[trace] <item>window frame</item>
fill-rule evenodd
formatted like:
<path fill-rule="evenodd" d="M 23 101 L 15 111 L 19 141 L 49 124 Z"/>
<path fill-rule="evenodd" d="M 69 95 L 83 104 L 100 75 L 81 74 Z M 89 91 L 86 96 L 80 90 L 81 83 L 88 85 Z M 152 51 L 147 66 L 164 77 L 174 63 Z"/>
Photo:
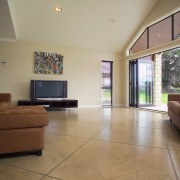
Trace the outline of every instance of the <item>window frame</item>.
<path fill-rule="evenodd" d="M 150 46 L 149 45 L 150 40 L 149 29 L 151 27 L 169 18 L 171 18 L 170 22 L 171 20 L 170 26 L 171 24 L 171 40 L 166 42 L 170 42 L 177 39 L 174 37 L 175 31 L 175 23 L 174 16 L 179 13 L 180 13 L 180 11 L 179 11 L 175 13 L 165 18 L 164 18 L 161 20 L 151 25 L 146 28 L 145 29 L 139 37 L 131 47 L 129 50 L 129 55 L 130 55 L 140 52 L 144 50 L 149 49 Z M 146 30 L 147 32 L 147 38 L 146 36 L 147 44 L 147 48 L 137 52 L 133 53 L 131 52 L 133 48 L 142 36 Z M 165 43 L 161 43 L 159 45 L 163 44 Z M 151 48 L 155 47 L 157 46 L 153 46 Z"/>

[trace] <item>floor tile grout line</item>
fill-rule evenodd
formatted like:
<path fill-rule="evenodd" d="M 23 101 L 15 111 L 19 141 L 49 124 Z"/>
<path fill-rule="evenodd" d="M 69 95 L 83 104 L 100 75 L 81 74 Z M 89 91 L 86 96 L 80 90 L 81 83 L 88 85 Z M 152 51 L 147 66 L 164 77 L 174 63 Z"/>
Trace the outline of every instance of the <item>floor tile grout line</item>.
<path fill-rule="evenodd" d="M 101 130 L 100 130 L 97 134 L 90 138 L 88 142 L 87 143 L 91 140 L 98 141 L 96 140 L 100 141 L 109 142 L 123 144 L 127 144 L 127 143 L 116 142 L 112 141 L 107 141 L 95 139 L 93 139 L 98 133 L 108 126 L 115 125 L 117 124 L 110 123 L 106 124 L 102 123 L 93 123 L 96 124 L 103 124 L 106 126 Z M 157 147 L 147 146 L 140 145 L 134 144 L 128 144 L 129 145 L 140 146 L 150 148 L 155 148 L 164 149 L 168 149 L 168 147 L 166 143 L 166 148 Z M 150 128 L 148 127 L 144 127 L 132 126 L 130 127 L 144 128 Z M 160 128 L 152 128 L 155 129 L 161 129 L 162 131 L 161 122 L 160 124 Z M 82 121 L 80 121 L 84 123 L 86 122 Z M 88 121 L 87 123 L 89 123 Z M 159 121 L 160 123 L 160 120 Z"/>
<path fill-rule="evenodd" d="M 167 148 L 157 147 L 151 146 L 147 146 L 135 144 L 125 143 L 114 141 L 109 140 L 109 141 L 108 140 L 104 140 L 94 139 L 93 138 L 102 131 L 109 126 L 111 125 L 106 125 L 106 126 L 92 137 L 91 136 L 90 140 L 97 140 L 95 141 L 99 140 L 97 141 L 111 142 L 113 143 L 124 144 L 130 145 L 143 147 L 152 148 L 165 149 Z"/>
<path fill-rule="evenodd" d="M 111 125 L 112 124 L 107 124 L 105 125 L 104 123 L 104 128 L 103 128 L 99 131 L 87 141 L 87 142 L 77 149 L 75 150 L 77 151 L 75 151 L 70 155 L 67 157 L 60 163 L 50 171 L 47 175 L 49 175 L 49 173 L 50 173 L 58 166 L 66 161 L 66 160 L 77 152 L 89 142 L 92 140 L 96 141 L 95 140 L 97 139 L 93 139 L 93 138 L 107 127 Z M 158 148 L 160 149 L 159 147 L 145 146 L 141 146 L 143 147 Z M 128 145 L 140 146 L 142 145 L 130 144 Z M 116 143 L 123 144 L 119 142 L 118 142 L 114 142 Z M 165 149 L 166 148 L 161 148 L 161 149 Z M 161 128 L 160 128 L 158 129 L 163 129 Z M 107 142 L 106 140 L 105 142 Z M 112 142 L 111 140 L 110 142 Z"/>
<path fill-rule="evenodd" d="M 156 148 L 161 149 L 165 149 L 167 148 L 163 148 L 157 147 L 147 146 L 132 144 L 123 143 L 110 141 L 106 141 L 102 140 L 94 139 L 93 138 L 107 127 L 110 125 L 104 125 L 104 127 L 95 134 L 95 135 L 88 139 L 88 141 L 87 141 L 81 146 L 72 153 L 57 165 L 50 171 L 45 175 L 43 176 L 45 177 L 50 175 L 49 174 L 60 165 L 63 163 L 73 155 L 77 152 L 88 143 L 92 140 L 94 141 L 98 141 L 96 140 L 100 141 L 109 142 L 121 144 L 125 144 L 129 145 L 142 147 L 149 148 Z M 52 176 L 50 176 L 50 177 L 54 177 Z"/>
<path fill-rule="evenodd" d="M 68 156 L 65 158 L 58 164 L 53 168 L 46 174 L 45 175 L 45 176 L 49 176 L 50 173 L 60 165 L 63 163 L 69 158 L 77 152 L 88 143 L 91 139 L 88 139 L 86 142 L 74 151 Z M 51 177 L 53 177 L 52 175 Z"/>
<path fill-rule="evenodd" d="M 94 137 L 102 131 L 107 127 L 110 125 L 103 125 L 105 126 L 94 135 L 89 139 L 92 140 L 93 140 Z"/>
<path fill-rule="evenodd" d="M 63 163 L 73 155 L 85 146 L 88 142 L 92 140 L 93 137 L 94 137 L 105 128 L 106 128 L 106 126 L 104 127 L 100 130 L 93 136 L 84 143 L 84 144 L 77 149 L 67 157 L 63 160 L 57 165 L 46 174 L 47 177 L 54 169 L 55 169 L 60 165 Z"/>
<path fill-rule="evenodd" d="M 48 134 L 53 134 L 67 137 L 71 137 L 75 138 L 84 139 L 97 141 L 110 142 L 114 143 L 123 144 L 135 146 L 145 147 L 150 148 L 166 149 L 168 149 L 166 147 L 162 147 L 150 146 L 141 145 L 137 144 L 125 143 L 117 141 L 108 140 L 98 139 L 93 139 L 100 131 L 99 132 L 90 138 L 81 137 L 75 136 L 66 135 L 62 134 L 58 133 L 60 134 L 56 133 L 49 133 L 45 132 Z M 175 150 L 177 149 L 172 149 Z M 104 128 L 106 128 L 105 126 Z"/>
<path fill-rule="evenodd" d="M 162 131 L 165 144 L 166 145 L 168 154 L 173 168 L 175 174 L 176 180 L 179 180 L 176 170 L 176 168 L 175 168 L 173 160 L 171 156 L 170 150 L 167 143 L 166 139 L 166 135 L 165 131 L 162 126 L 162 122 L 161 124 L 161 127 Z"/>
<path fill-rule="evenodd" d="M 164 148 L 162 147 L 148 146 L 135 144 L 125 143 L 116 141 L 108 140 L 95 139 L 91 139 L 91 140 L 98 141 L 108 142 L 120 144 L 127 145 L 135 146 L 140 147 L 150 148 L 163 149 L 167 149 L 165 146 Z"/>
<path fill-rule="evenodd" d="M 62 179 L 51 176 L 47 175 L 45 175 L 39 180 L 42 180 L 47 177 L 48 177 L 58 180 L 64 180 Z"/>
<path fill-rule="evenodd" d="M 84 139 L 91 139 L 97 135 L 97 134 L 103 130 L 108 126 L 110 125 L 103 125 L 105 126 L 96 133 L 96 134 L 91 137 L 83 137 L 77 136 L 67 135 L 59 133 L 47 132 L 47 131 L 44 133 L 49 134 L 53 134 L 58 135 L 71 137 L 75 138 Z"/>
<path fill-rule="evenodd" d="M 45 174 L 35 171 L 27 169 L 26 169 L 22 167 L 17 166 L 3 162 L 0 162 L 0 164 L 4 165 L 9 166 L 20 169 L 30 172 L 44 176 Z"/>
<path fill-rule="evenodd" d="M 91 123 L 94 124 L 102 124 L 106 127 L 103 128 L 93 136 L 91 138 L 87 138 L 89 139 L 84 145 L 79 148 L 72 154 L 71 155 L 71 156 L 76 153 L 78 151 L 90 141 L 92 140 L 96 141 L 100 141 L 109 142 L 121 144 L 126 144 L 134 146 L 139 146 L 149 148 L 153 148 L 164 149 L 168 149 L 166 148 L 157 147 L 149 146 L 145 146 L 141 145 L 133 144 L 124 143 L 111 141 L 107 141 L 95 139 L 93 139 L 97 134 L 107 127 L 112 125 L 116 125 L 117 124 L 107 123 L 109 124 L 99 123 Z M 145 128 L 150 128 L 148 127 L 142 127 L 132 126 L 130 127 Z M 160 125 L 160 128 L 151 128 L 154 129 L 161 129 L 162 131 L 162 127 Z M 70 156 L 68 157 L 64 160 L 64 161 L 68 159 Z M 76 136 L 72 136 L 74 137 L 78 138 Z M 59 165 L 62 163 L 63 163 L 62 161 Z M 83 122 L 84 124 L 84 121 L 80 121 Z M 167 144 L 166 147 L 168 147 Z M 161 123 L 159 124 L 161 125 Z"/>
<path fill-rule="evenodd" d="M 103 123 L 94 122 L 80 121 L 81 120 L 76 121 L 71 119 L 65 119 L 61 120 L 63 119 L 59 120 L 62 121 L 71 120 L 69 121 L 76 123 L 74 122 L 79 122 L 93 124 L 105 124 Z"/>
<path fill-rule="evenodd" d="M 168 149 L 166 148 L 153 146 L 149 146 L 136 144 L 126 143 L 115 141 L 109 140 L 97 139 L 93 139 L 96 135 L 107 127 L 111 125 L 104 125 L 105 127 L 99 131 L 93 136 L 88 138 L 84 137 L 80 137 L 76 136 L 67 135 L 59 133 L 44 132 L 48 134 L 53 134 L 63 136 L 77 138 L 82 139 L 86 139 L 100 141 L 109 142 L 123 144 L 131 145 L 143 147 L 160 148 L 158 149 Z M 162 130 L 162 128 L 158 128 L 158 130 Z"/>
<path fill-rule="evenodd" d="M 130 127 L 139 128 L 150 129 L 154 130 L 161 129 L 161 127 L 151 127 L 145 126 L 147 127 L 142 126 L 144 127 L 133 125 L 122 125 L 110 123 L 107 124 L 107 123 L 102 124 L 104 123 L 101 123 L 101 125 L 108 126 L 108 125 L 111 126 L 116 126 L 117 128 L 122 127 Z M 45 131 L 45 133 L 50 133 L 47 131 Z M 87 128 L 89 127 L 84 127 Z M 95 124 L 97 124 L 96 122 Z"/>
<path fill-rule="evenodd" d="M 77 136 L 67 135 L 59 133 L 54 133 L 44 132 L 47 134 L 59 135 L 62 136 L 75 138 L 84 139 L 89 139 L 91 138 Z"/>
<path fill-rule="evenodd" d="M 112 124 L 103 124 L 105 126 L 102 129 L 90 138 L 78 137 L 74 136 L 70 136 L 68 135 L 70 137 L 78 138 L 87 139 L 87 141 L 75 151 L 68 157 L 67 158 L 67 159 L 63 161 L 65 161 L 70 157 L 77 152 L 82 148 L 88 143 L 93 140 L 93 141 L 97 141 L 99 139 L 93 139 L 96 135 L 102 131 L 102 130 L 111 125 Z M 38 173 L 38 172 L 33 171 L 25 169 L 24 170 L 31 172 L 33 172 L 37 174 L 43 175 L 44 176 L 40 179 L 42 179 L 48 176 L 59 180 L 63 180 L 61 179 L 59 179 L 52 176 Z M 165 142 L 166 140 L 166 135 L 165 131 L 162 127 L 162 124 L 159 125 L 161 125 L 160 128 L 161 129 L 163 133 L 163 138 Z M 116 142 L 110 141 L 106 141 L 104 142 L 109 142 L 122 144 L 126 144 L 127 143 Z M 168 147 L 166 143 L 166 145 L 171 161 L 172 161 L 170 151 L 169 153 L 169 149 Z M 19 167 L 12 165 L 4 163 L 1 163 L 0 161 L 1 164 L 5 164 L 6 165 L 16 167 L 14 168 L 19 168 Z M 129 144 L 128 145 L 138 146 L 142 146 L 144 145 Z M 159 147 L 144 146 L 144 147 L 159 148 Z M 59 134 L 62 136 L 67 136 L 67 135 L 63 135 Z M 175 168 L 174 166 L 174 171 L 176 172 Z M 49 134 L 54 134 L 52 133 L 46 133 Z M 100 140 L 98 141 L 102 141 L 104 140 Z M 162 149 L 166 149 L 166 148 L 162 148 Z M 63 163 L 62 161 L 60 164 Z M 93 124 L 98 124 L 96 123 L 95 123 Z M 22 168 L 21 168 L 19 169 L 24 169 Z M 49 174 L 51 172 L 47 173 Z M 176 178 L 178 179 L 177 176 Z"/>

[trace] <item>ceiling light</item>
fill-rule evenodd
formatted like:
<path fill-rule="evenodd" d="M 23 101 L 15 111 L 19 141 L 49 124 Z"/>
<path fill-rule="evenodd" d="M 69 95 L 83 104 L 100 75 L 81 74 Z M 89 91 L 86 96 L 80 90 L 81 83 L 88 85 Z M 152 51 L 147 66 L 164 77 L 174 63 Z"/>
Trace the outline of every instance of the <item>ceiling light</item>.
<path fill-rule="evenodd" d="M 55 6 L 55 11 L 58 12 L 62 12 L 62 8 L 56 7 Z"/>
<path fill-rule="evenodd" d="M 115 19 L 109 19 L 110 24 L 111 23 L 115 23 Z"/>

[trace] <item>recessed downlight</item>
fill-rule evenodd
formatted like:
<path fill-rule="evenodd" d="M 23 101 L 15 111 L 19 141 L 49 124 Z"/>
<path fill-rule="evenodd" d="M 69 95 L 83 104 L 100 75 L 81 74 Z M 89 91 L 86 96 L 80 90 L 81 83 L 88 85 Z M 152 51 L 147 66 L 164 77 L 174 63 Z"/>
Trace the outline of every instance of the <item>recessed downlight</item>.
<path fill-rule="evenodd" d="M 109 23 L 115 23 L 115 19 L 109 19 Z"/>
<path fill-rule="evenodd" d="M 56 7 L 55 6 L 55 11 L 59 13 L 60 12 L 62 12 L 62 8 Z"/>

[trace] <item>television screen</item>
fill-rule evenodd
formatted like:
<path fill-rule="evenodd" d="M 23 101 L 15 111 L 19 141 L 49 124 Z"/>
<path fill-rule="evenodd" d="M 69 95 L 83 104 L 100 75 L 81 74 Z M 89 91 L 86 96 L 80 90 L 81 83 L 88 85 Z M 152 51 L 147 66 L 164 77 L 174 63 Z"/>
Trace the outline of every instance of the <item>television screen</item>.
<path fill-rule="evenodd" d="M 31 99 L 44 98 L 67 98 L 67 81 L 53 81 L 37 80 L 31 80 Z"/>

